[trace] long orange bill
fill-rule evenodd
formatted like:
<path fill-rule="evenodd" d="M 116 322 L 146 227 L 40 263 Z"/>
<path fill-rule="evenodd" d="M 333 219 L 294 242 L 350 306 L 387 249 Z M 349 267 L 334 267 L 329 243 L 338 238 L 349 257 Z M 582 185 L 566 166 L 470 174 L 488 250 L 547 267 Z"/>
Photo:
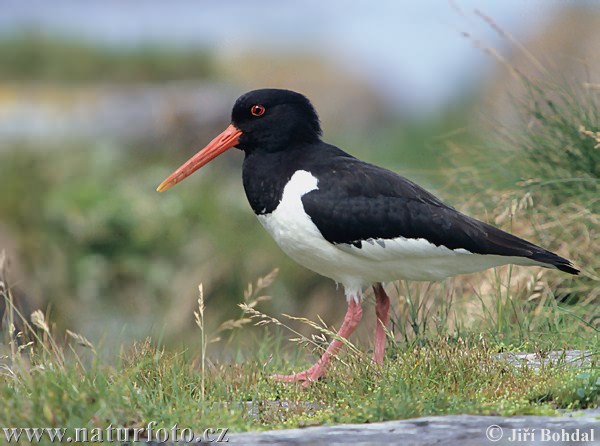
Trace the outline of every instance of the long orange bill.
<path fill-rule="evenodd" d="M 184 179 L 222 153 L 238 144 L 242 132 L 231 124 L 220 134 L 201 150 L 197 153 L 174 172 L 158 186 L 157 191 L 162 192 L 170 188 Z"/>

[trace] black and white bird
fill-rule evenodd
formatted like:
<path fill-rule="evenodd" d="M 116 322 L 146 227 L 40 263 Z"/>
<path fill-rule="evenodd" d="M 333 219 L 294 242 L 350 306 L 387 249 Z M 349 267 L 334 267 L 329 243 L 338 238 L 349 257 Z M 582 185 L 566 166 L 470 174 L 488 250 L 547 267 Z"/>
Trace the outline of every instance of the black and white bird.
<path fill-rule="evenodd" d="M 389 300 L 381 283 L 402 279 L 421 281 L 437 281 L 449 277 L 509 264 L 554 268 L 571 274 L 579 272 L 570 261 L 538 246 L 459 212 L 416 184 L 389 170 L 361 161 L 340 149 L 321 140 L 321 129 L 316 111 L 306 97 L 293 91 L 277 89 L 262 89 L 246 93 L 237 100 L 232 110 L 231 125 L 165 180 L 156 190 L 163 191 L 173 186 L 229 148 L 236 147 L 245 153 L 242 176 L 247 199 L 260 222 L 286 254 L 302 265 L 343 285 L 348 305 L 346 316 L 338 335 L 346 339 L 354 330 L 362 317 L 362 292 L 371 285 L 375 291 L 377 321 L 374 345 L 373 362 L 383 363 L 385 344 L 385 327 L 389 321 Z M 336 338 L 314 366 L 303 372 L 290 375 L 275 375 L 276 379 L 309 383 L 321 377 L 342 343 Z"/>

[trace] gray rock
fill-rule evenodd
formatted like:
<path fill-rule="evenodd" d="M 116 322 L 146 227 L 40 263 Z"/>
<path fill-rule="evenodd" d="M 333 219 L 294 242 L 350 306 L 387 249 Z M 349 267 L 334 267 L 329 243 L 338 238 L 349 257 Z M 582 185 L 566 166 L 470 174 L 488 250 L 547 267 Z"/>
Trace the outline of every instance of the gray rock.
<path fill-rule="evenodd" d="M 542 367 L 562 364 L 569 367 L 580 367 L 591 366 L 594 355 L 591 351 L 575 350 L 567 351 L 554 351 L 543 354 L 537 353 L 516 353 L 508 352 L 495 355 L 495 359 L 506 362 L 511 365 L 517 367 L 529 367 L 537 370 Z"/>
<path fill-rule="evenodd" d="M 447 445 L 507 445 L 512 444 L 567 445 L 600 445 L 600 408 L 568 414 L 558 417 L 536 416 L 503 417 L 497 416 L 462 415 L 435 416 L 404 420 L 365 424 L 356 424 L 313 427 L 301 429 L 289 429 L 276 431 L 228 434 L 229 443 L 251 445 L 294 445 L 298 444 L 323 445 L 347 444 L 360 445 L 396 444 L 406 446 Z"/>

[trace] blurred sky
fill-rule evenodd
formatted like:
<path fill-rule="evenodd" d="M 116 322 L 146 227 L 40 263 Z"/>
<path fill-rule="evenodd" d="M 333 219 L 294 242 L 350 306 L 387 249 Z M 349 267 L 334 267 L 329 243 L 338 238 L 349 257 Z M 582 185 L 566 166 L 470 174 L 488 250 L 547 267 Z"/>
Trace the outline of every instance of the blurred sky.
<path fill-rule="evenodd" d="M 201 44 L 225 55 L 258 50 L 276 52 L 310 52 L 333 58 L 346 69 L 351 70 L 366 78 L 391 105 L 398 99 L 414 108 L 411 112 L 432 110 L 458 96 L 487 72 L 493 63 L 459 33 L 466 30 L 487 44 L 502 48 L 506 46 L 498 35 L 473 14 L 474 9 L 479 9 L 521 40 L 536 32 L 566 2 L 550 0 L 505 0 L 501 1 L 455 0 L 387 1 L 309 0 L 294 2 L 271 0 L 257 1 L 139 0 L 4 0 L 0 9 L 0 30 L 7 32 L 21 28 L 56 32 L 121 45 L 134 44 L 150 40 L 168 44 Z M 572 0 L 569 5 L 585 3 Z"/>

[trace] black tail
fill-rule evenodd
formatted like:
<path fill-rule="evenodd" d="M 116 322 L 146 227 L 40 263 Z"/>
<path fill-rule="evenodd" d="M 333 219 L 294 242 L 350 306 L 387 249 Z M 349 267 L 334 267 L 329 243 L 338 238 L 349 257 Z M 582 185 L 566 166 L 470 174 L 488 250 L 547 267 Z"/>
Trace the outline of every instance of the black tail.
<path fill-rule="evenodd" d="M 479 245 L 479 247 L 484 254 L 494 254 L 508 256 L 524 257 L 557 269 L 570 274 L 577 275 L 580 271 L 572 263 L 572 262 L 528 241 L 518 237 L 487 224 L 480 222 L 480 226 L 486 231 L 485 243 Z"/>
<path fill-rule="evenodd" d="M 567 273 L 575 275 L 579 274 L 580 270 L 574 267 L 571 261 L 546 250 L 540 249 L 540 251 L 533 253 L 529 258 L 536 261 L 547 264 Z"/>

